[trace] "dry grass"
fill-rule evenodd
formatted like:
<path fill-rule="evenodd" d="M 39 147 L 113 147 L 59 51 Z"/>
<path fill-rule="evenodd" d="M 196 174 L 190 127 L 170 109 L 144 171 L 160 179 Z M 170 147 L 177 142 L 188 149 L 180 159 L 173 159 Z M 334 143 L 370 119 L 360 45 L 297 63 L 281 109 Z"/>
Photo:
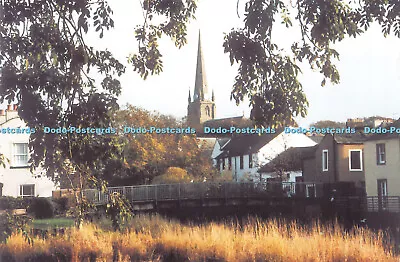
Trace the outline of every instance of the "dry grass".
<path fill-rule="evenodd" d="M 211 223 L 201 226 L 182 225 L 175 221 L 168 221 L 157 216 L 153 217 L 136 217 L 131 223 L 130 230 L 122 233 L 107 232 L 93 225 L 87 225 L 80 231 L 72 229 L 62 236 L 49 237 L 45 240 L 35 238 L 33 247 L 29 245 L 21 235 L 13 234 L 6 244 L 0 245 L 0 251 L 5 261 L 52 261 L 144 261 L 294 261 L 400 261 L 400 257 L 393 255 L 383 247 L 382 234 L 376 235 L 365 229 L 356 229 L 348 233 L 344 233 L 343 229 L 337 225 L 333 228 L 317 224 L 308 229 L 295 223 L 285 223 L 281 221 L 275 221 L 263 222 L 257 219 L 250 219 L 243 226 L 239 226 L 235 223 Z"/>

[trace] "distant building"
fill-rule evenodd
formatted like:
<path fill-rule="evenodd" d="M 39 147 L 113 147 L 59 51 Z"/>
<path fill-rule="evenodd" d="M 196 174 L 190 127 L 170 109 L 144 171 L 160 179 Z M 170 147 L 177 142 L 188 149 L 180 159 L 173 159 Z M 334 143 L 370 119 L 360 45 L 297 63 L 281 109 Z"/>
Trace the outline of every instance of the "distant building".
<path fill-rule="evenodd" d="M 2 190 L 0 195 L 19 197 L 30 197 L 35 196 L 48 197 L 52 195 L 52 192 L 55 188 L 55 184 L 49 179 L 42 174 L 41 170 L 36 170 L 32 175 L 28 162 L 30 155 L 28 144 L 30 133 L 32 130 L 26 127 L 25 123 L 19 118 L 16 105 L 8 105 L 7 110 L 0 110 L 0 137 L 0 153 L 3 154 L 6 159 L 6 167 L 0 166 L 0 184 L 3 184 Z"/>
<path fill-rule="evenodd" d="M 216 115 L 216 108 L 214 94 L 213 92 L 212 95 L 211 100 L 208 96 L 208 85 L 206 77 L 205 67 L 201 44 L 200 33 L 199 31 L 198 48 L 197 61 L 194 92 L 192 101 L 191 95 L 189 89 L 188 106 L 188 113 L 187 117 L 188 125 L 197 129 L 201 127 L 202 123 L 208 120 L 214 119 Z"/>
<path fill-rule="evenodd" d="M 349 127 L 361 130 L 365 127 L 371 127 L 373 128 L 381 126 L 386 126 L 394 122 L 394 119 L 390 118 L 375 116 L 374 117 L 362 118 L 347 119 L 346 123 L 346 127 Z"/>
<path fill-rule="evenodd" d="M 264 172 L 259 172 L 260 168 L 274 160 L 278 155 L 292 147 L 309 147 L 316 144 L 314 141 L 304 134 L 285 134 L 282 129 L 278 131 L 274 133 L 260 135 L 256 134 L 251 135 L 240 135 L 234 136 L 227 141 L 223 140 L 215 145 L 214 152 L 221 152 L 215 159 L 217 164 L 217 168 L 222 172 L 231 172 L 234 181 L 240 181 L 249 180 L 258 181 L 273 178 L 273 174 L 267 170 Z"/>

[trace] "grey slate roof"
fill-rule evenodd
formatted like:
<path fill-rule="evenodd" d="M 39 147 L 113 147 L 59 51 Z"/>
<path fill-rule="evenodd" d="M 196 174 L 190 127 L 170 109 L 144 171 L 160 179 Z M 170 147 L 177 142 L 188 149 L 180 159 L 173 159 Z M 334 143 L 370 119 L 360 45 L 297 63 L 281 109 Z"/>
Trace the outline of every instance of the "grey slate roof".
<path fill-rule="evenodd" d="M 358 132 L 354 134 L 334 134 L 334 138 L 337 143 L 340 144 L 362 144 L 366 141 L 367 137 L 365 134 Z"/>
<path fill-rule="evenodd" d="M 315 152 L 315 145 L 310 147 L 292 147 L 288 149 L 281 153 L 276 157 L 268 163 L 261 167 L 258 171 L 259 173 L 266 172 L 273 172 L 277 170 L 294 171 L 302 170 L 302 159 L 306 156 Z"/>
<path fill-rule="evenodd" d="M 229 142 L 222 148 L 223 152 L 215 158 L 220 159 L 226 157 L 238 156 L 257 152 L 264 146 L 272 140 L 282 132 L 278 131 L 273 134 L 261 134 L 263 135 L 253 134 L 233 136 Z"/>

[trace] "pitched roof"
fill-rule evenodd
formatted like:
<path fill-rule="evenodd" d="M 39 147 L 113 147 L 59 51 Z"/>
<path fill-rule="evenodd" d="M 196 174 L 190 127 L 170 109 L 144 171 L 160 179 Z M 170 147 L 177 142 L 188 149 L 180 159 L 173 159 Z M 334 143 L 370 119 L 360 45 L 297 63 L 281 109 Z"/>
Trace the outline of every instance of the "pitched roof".
<path fill-rule="evenodd" d="M 217 156 L 217 160 L 219 158 L 235 156 L 243 155 L 257 152 L 259 150 L 265 145 L 267 144 L 282 132 L 277 132 L 272 134 L 264 134 L 260 135 L 256 134 L 250 134 L 234 136 L 225 145 L 222 149 L 224 152 Z"/>
<path fill-rule="evenodd" d="M 317 135 L 312 135 L 308 136 L 309 138 L 318 144 L 321 142 L 324 137 L 325 136 Z"/>
<path fill-rule="evenodd" d="M 229 128 L 233 126 L 238 127 L 253 127 L 254 123 L 249 119 L 244 118 L 244 116 L 238 116 L 234 117 L 223 118 L 208 120 L 203 123 L 203 127 L 204 126 L 215 128 L 221 127 L 224 128 Z"/>
<path fill-rule="evenodd" d="M 346 134 L 348 133 L 340 134 L 334 134 L 333 136 L 335 140 L 338 144 L 363 144 L 366 140 L 367 138 L 365 134 L 358 132 L 354 134 Z"/>
<path fill-rule="evenodd" d="M 292 147 L 288 149 L 281 153 L 268 163 L 261 167 L 258 171 L 259 173 L 266 172 L 274 172 L 278 170 L 293 171 L 297 171 L 302 169 L 302 159 L 306 156 L 314 152 L 315 150 L 315 145 L 310 147 Z"/>
<path fill-rule="evenodd" d="M 221 138 L 217 139 L 217 141 L 218 142 L 220 147 L 224 146 L 229 140 L 231 138 Z"/>

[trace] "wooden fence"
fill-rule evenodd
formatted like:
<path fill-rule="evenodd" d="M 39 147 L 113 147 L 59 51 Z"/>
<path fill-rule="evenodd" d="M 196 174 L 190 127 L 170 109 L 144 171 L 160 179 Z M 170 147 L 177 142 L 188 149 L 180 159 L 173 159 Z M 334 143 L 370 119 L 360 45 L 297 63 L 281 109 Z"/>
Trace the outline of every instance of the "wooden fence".
<path fill-rule="evenodd" d="M 370 196 L 366 198 L 366 205 L 368 212 L 380 212 L 384 211 L 389 212 L 400 212 L 400 196 Z"/>

